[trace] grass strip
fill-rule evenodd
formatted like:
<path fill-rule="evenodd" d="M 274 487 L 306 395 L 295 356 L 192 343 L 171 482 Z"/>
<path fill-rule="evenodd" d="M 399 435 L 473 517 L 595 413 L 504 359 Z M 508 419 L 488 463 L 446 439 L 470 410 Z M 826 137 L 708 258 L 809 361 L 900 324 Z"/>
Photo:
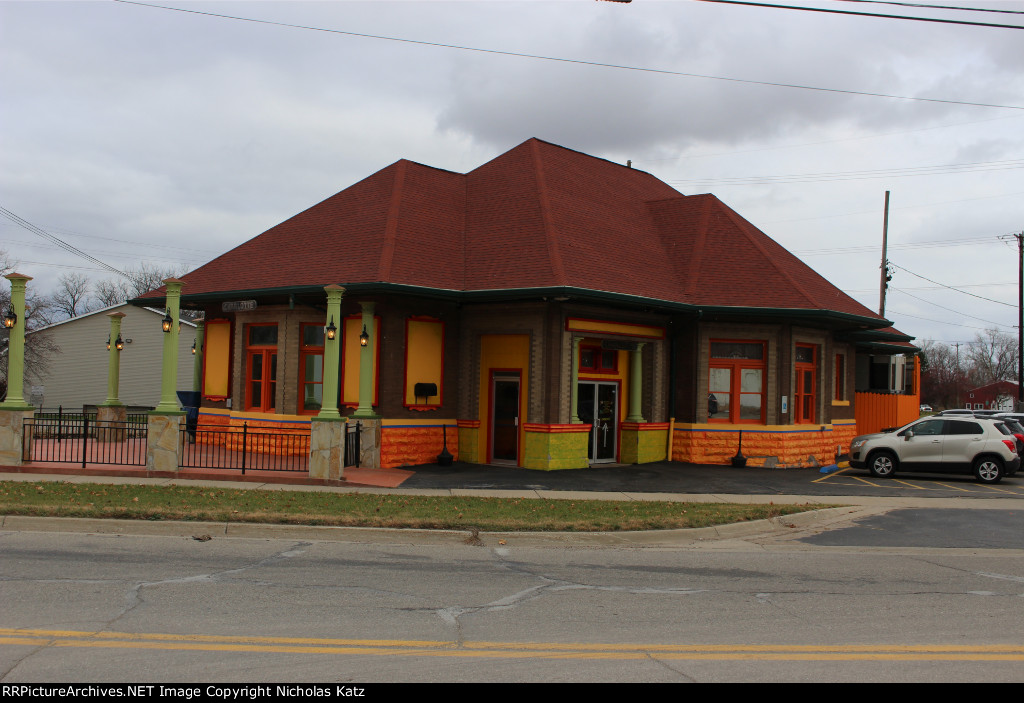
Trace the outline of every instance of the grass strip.
<path fill-rule="evenodd" d="M 0 513 L 11 515 L 264 523 L 310 525 L 443 529 L 477 529 L 485 531 L 593 531 L 648 530 L 705 527 L 774 517 L 831 506 L 757 504 L 689 503 L 663 501 L 621 501 L 479 497 L 433 497 L 397 494 L 342 493 L 327 491 L 246 490 L 185 486 L 119 485 L 58 482 L 1 482 L 0 487 Z"/>

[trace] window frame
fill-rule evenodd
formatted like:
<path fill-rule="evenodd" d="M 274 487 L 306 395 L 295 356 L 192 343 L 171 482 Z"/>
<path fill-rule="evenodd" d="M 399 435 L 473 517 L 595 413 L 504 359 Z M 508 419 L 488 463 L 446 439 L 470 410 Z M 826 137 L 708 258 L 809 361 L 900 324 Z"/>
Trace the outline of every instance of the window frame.
<path fill-rule="evenodd" d="M 708 379 L 706 387 L 708 396 L 712 395 L 711 382 L 711 369 L 728 369 L 730 373 L 730 405 L 728 418 L 713 418 L 708 415 L 707 419 L 708 423 L 723 424 L 766 424 L 767 409 L 768 345 L 767 340 L 711 338 L 708 344 L 709 361 L 708 368 Z M 730 344 L 759 344 L 762 350 L 761 359 L 738 359 L 723 357 L 714 357 L 711 351 L 712 345 L 721 343 Z M 740 418 L 743 395 L 760 395 L 760 416 L 758 420 Z M 744 370 L 761 370 L 761 390 L 756 393 L 742 391 L 742 374 Z"/>
<path fill-rule="evenodd" d="M 324 349 L 324 345 L 305 345 L 305 329 L 312 327 L 318 327 L 322 330 L 324 326 L 322 323 L 300 323 L 298 343 L 299 347 L 298 384 L 297 414 L 304 415 L 313 415 L 318 414 L 323 405 Z M 306 385 L 320 385 L 321 391 L 321 408 L 311 409 L 305 407 Z M 319 381 L 306 381 L 306 366 L 310 358 L 318 356 L 321 360 Z"/>
<path fill-rule="evenodd" d="M 276 378 L 278 350 L 279 346 L 276 341 L 273 345 L 267 344 L 250 344 L 251 332 L 254 328 L 265 327 L 272 327 L 277 330 L 279 339 L 279 325 L 275 323 L 249 323 L 244 326 L 244 339 L 246 348 L 245 393 L 246 411 L 276 413 L 276 395 L 278 379 Z M 261 378 L 253 379 L 254 361 L 255 355 L 261 355 L 260 366 Z M 260 383 L 260 396 L 258 404 L 253 402 L 252 393 L 252 385 L 255 381 Z"/>

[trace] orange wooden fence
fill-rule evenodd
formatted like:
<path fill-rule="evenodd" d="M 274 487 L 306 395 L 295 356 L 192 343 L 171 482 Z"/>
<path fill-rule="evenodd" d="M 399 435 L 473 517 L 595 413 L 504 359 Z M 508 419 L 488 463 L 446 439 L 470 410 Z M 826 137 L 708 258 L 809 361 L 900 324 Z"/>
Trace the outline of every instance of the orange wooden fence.
<path fill-rule="evenodd" d="M 911 395 L 867 392 L 856 392 L 855 397 L 855 415 L 858 434 L 866 434 L 878 432 L 884 428 L 902 426 L 920 417 L 920 402 L 919 395 Z"/>

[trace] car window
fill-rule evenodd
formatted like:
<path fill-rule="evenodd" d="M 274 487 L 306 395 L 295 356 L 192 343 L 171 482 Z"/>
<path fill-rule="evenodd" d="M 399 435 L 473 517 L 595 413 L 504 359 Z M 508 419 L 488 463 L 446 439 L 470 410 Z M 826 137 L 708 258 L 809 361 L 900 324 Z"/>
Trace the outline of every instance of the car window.
<path fill-rule="evenodd" d="M 1006 435 L 1012 435 L 1013 433 L 1005 424 L 1001 423 L 994 423 L 995 426 L 1000 433 Z"/>
<path fill-rule="evenodd" d="M 943 434 L 943 424 L 951 421 L 937 420 L 925 420 L 909 427 L 899 434 L 902 435 L 908 430 L 913 432 L 915 436 L 933 436 Z"/>
<path fill-rule="evenodd" d="M 946 434 L 957 435 L 970 435 L 983 434 L 983 428 L 979 423 L 965 420 L 949 420 L 947 424 Z"/>

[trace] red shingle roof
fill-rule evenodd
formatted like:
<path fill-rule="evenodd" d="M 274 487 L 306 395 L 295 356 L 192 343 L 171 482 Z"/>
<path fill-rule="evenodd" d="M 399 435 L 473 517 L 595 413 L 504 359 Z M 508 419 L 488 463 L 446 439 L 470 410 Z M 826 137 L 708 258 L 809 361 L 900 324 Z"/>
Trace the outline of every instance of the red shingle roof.
<path fill-rule="evenodd" d="M 692 305 L 827 310 L 880 319 L 875 313 L 843 293 L 712 195 L 685 196 L 647 173 L 533 138 L 468 173 L 459 174 L 401 160 L 250 240 L 183 277 L 187 296 L 312 285 L 383 282 L 459 291 L 475 291 L 560 286 L 606 291 Z M 144 297 L 163 297 L 156 290 Z"/>

